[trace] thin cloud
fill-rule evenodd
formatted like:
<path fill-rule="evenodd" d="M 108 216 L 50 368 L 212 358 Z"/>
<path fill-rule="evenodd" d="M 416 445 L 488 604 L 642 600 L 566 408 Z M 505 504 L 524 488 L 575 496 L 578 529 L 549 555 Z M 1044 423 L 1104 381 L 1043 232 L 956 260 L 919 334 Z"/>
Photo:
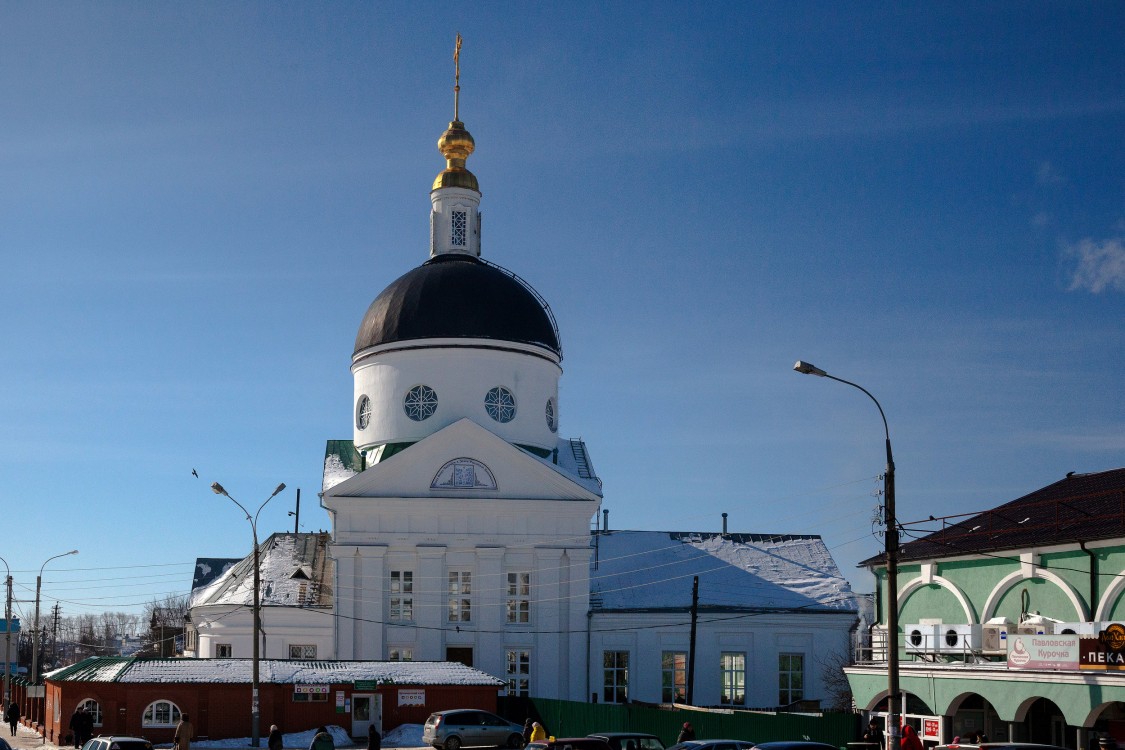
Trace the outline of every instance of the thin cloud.
<path fill-rule="evenodd" d="M 1036 183 L 1040 186 L 1048 186 L 1066 184 L 1067 178 L 1058 171 L 1050 161 L 1043 161 L 1038 165 L 1036 176 Z"/>
<path fill-rule="evenodd" d="M 1114 237 L 1099 242 L 1089 238 L 1084 239 L 1077 243 L 1064 244 L 1062 250 L 1064 257 L 1077 263 L 1072 275 L 1068 291 L 1085 290 L 1098 294 L 1108 289 L 1125 293 L 1125 240 L 1121 237 Z"/>

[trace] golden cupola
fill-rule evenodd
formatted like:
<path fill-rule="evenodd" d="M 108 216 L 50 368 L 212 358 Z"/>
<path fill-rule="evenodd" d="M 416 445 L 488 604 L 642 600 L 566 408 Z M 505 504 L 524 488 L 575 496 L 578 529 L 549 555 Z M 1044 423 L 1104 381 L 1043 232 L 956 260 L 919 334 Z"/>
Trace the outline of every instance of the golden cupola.
<path fill-rule="evenodd" d="M 460 120 L 454 119 L 437 142 L 438 148 L 447 161 L 447 167 L 435 178 L 432 189 L 436 190 L 441 188 L 452 187 L 468 189 L 480 192 L 476 176 L 466 168 L 466 160 L 474 151 L 475 141 Z"/>

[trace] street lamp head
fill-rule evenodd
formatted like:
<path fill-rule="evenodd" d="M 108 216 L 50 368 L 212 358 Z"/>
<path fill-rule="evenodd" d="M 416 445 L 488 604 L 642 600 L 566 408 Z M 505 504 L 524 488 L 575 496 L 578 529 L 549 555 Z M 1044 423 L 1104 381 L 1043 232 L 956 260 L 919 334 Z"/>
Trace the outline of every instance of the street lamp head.
<path fill-rule="evenodd" d="M 271 498 L 283 491 L 286 487 L 285 483 L 280 483 L 271 495 Z"/>
<path fill-rule="evenodd" d="M 79 550 L 75 549 L 64 554 L 67 555 L 74 555 L 79 553 Z"/>
<path fill-rule="evenodd" d="M 211 485 L 211 489 L 215 494 L 220 495 L 229 496 L 227 492 L 220 483 L 214 481 Z"/>
<path fill-rule="evenodd" d="M 796 371 L 803 374 L 809 374 L 821 377 L 826 377 L 828 373 L 816 367 L 810 363 L 804 361 L 798 360 L 795 364 L 793 368 Z"/>

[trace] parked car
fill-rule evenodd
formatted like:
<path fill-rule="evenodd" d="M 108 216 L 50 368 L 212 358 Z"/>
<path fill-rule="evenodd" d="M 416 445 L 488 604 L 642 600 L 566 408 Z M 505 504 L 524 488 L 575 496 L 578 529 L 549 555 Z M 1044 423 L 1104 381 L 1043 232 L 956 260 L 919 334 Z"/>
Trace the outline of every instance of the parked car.
<path fill-rule="evenodd" d="M 839 750 L 836 746 L 820 742 L 800 740 L 802 741 L 775 741 L 760 743 L 755 746 L 755 750 Z"/>
<path fill-rule="evenodd" d="M 504 747 L 517 749 L 522 746 L 522 725 L 513 723 L 486 711 L 467 709 L 436 712 L 430 715 L 425 722 L 423 733 L 423 743 L 442 750 L 458 750 L 462 747 Z"/>
<path fill-rule="evenodd" d="M 1066 750 L 1066 748 L 1054 745 L 1018 742 L 987 742 L 983 743 L 962 743 L 937 746 L 934 750 Z"/>
<path fill-rule="evenodd" d="M 610 750 L 610 746 L 601 737 L 581 737 L 577 738 L 559 738 L 533 742 L 526 746 L 525 750 Z"/>
<path fill-rule="evenodd" d="M 100 736 L 89 740 L 83 745 L 82 750 L 153 750 L 153 743 L 143 738 L 124 736 Z"/>
<path fill-rule="evenodd" d="M 754 742 L 742 740 L 722 739 L 704 739 L 687 741 L 673 745 L 667 750 L 749 750 L 756 747 Z M 836 747 L 832 750 L 838 750 Z"/>
<path fill-rule="evenodd" d="M 653 734 L 621 732 L 603 732 L 590 734 L 589 737 L 604 739 L 612 750 L 666 750 L 660 739 Z"/>

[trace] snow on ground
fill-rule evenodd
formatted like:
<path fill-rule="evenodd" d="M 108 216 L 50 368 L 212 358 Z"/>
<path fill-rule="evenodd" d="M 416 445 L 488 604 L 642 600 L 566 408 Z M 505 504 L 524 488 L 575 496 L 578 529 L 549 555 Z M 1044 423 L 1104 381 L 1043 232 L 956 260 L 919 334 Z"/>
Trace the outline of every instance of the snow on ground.
<path fill-rule="evenodd" d="M 193 741 L 190 745 L 194 748 L 237 748 L 241 750 L 250 747 L 251 741 L 249 737 L 218 740 L 205 740 Z M 319 728 L 315 728 L 302 732 L 283 734 L 283 747 L 289 749 L 298 749 L 303 750 L 309 747 Z M 336 725 L 331 725 L 327 727 L 332 737 L 336 748 L 344 748 L 355 747 L 355 743 L 344 728 Z M 261 739 L 261 746 L 265 747 L 269 729 L 264 726 Z M 160 745 L 156 747 L 171 747 L 171 745 Z M 419 728 L 418 739 L 421 740 L 421 732 Z"/>
<path fill-rule="evenodd" d="M 381 744 L 383 748 L 417 748 L 426 746 L 422 739 L 424 727 L 420 724 L 403 724 L 390 731 L 384 736 Z"/>

